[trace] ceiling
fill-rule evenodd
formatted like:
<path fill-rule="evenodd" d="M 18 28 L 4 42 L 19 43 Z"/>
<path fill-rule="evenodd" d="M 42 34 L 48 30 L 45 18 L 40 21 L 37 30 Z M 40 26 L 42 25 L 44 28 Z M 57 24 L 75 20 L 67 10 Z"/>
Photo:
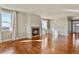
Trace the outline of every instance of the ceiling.
<path fill-rule="evenodd" d="M 16 10 L 24 12 L 32 13 L 42 16 L 40 17 L 52 18 L 53 19 L 62 17 L 71 16 L 79 15 L 79 12 L 67 11 L 65 10 L 68 9 L 79 10 L 79 5 L 77 4 L 4 4 L 0 5 L 0 7 L 14 9 L 12 10 Z"/>

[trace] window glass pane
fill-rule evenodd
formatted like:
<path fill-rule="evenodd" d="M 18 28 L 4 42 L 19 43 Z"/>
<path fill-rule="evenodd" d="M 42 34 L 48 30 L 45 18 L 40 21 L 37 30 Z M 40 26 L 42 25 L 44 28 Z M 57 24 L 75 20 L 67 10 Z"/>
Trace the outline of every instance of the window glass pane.
<path fill-rule="evenodd" d="M 79 21 L 73 21 L 73 32 L 79 32 Z"/>
<path fill-rule="evenodd" d="M 11 13 L 9 12 L 3 11 L 1 15 L 2 15 L 2 30 L 5 31 L 9 31 L 10 29 L 11 23 L 10 25 L 11 21 Z"/>

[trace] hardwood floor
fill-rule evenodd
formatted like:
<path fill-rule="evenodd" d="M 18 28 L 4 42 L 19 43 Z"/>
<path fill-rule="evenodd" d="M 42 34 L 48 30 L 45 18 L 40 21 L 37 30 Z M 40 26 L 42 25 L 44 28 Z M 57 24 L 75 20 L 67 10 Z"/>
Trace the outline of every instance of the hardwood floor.
<path fill-rule="evenodd" d="M 38 39 L 39 40 L 35 39 L 36 40 L 32 39 L 34 40 L 30 39 L 25 39 L 21 40 L 23 39 L 14 41 L 8 41 L 1 43 L 0 44 L 0 53 L 3 54 L 78 54 L 79 52 L 79 33 L 70 33 L 68 36 L 68 37 L 60 35 L 59 34 L 58 39 L 52 39 L 52 35 L 50 34 L 47 35 L 43 37 Z"/>

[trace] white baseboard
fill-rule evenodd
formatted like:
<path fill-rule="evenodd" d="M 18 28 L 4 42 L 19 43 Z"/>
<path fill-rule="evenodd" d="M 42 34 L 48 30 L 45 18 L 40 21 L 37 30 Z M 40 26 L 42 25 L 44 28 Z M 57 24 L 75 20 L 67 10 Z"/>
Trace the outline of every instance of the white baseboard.
<path fill-rule="evenodd" d="M 27 36 L 26 36 L 20 36 L 15 39 L 18 40 L 16 39 L 28 38 Z"/>
<path fill-rule="evenodd" d="M 11 39 L 7 39 L 5 40 L 0 40 L 0 43 L 7 41 L 15 41 Z"/>

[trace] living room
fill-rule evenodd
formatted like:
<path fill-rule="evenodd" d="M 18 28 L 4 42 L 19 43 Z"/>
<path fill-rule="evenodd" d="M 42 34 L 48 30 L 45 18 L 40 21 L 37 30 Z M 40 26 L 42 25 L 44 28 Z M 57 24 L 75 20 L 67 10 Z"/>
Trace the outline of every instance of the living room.
<path fill-rule="evenodd" d="M 52 54 L 56 53 L 54 54 L 66 53 L 64 54 L 75 53 L 79 53 L 78 48 L 78 22 L 72 22 L 73 20 L 77 20 L 79 19 L 78 16 L 79 15 L 78 10 L 77 11 L 79 5 L 77 3 L 76 5 L 70 4 L 72 5 L 66 4 L 68 5 L 64 4 L 49 4 L 51 5 L 44 4 L 46 5 L 40 4 L 17 4 L 19 5 L 15 4 L 4 4 L 0 5 L 0 23 L 1 21 L 0 26 L 0 53 L 3 54 L 7 53 L 8 54 L 48 54 L 48 53 Z M 72 25 L 74 26 L 71 26 Z M 72 52 L 73 51 L 75 52 Z"/>

